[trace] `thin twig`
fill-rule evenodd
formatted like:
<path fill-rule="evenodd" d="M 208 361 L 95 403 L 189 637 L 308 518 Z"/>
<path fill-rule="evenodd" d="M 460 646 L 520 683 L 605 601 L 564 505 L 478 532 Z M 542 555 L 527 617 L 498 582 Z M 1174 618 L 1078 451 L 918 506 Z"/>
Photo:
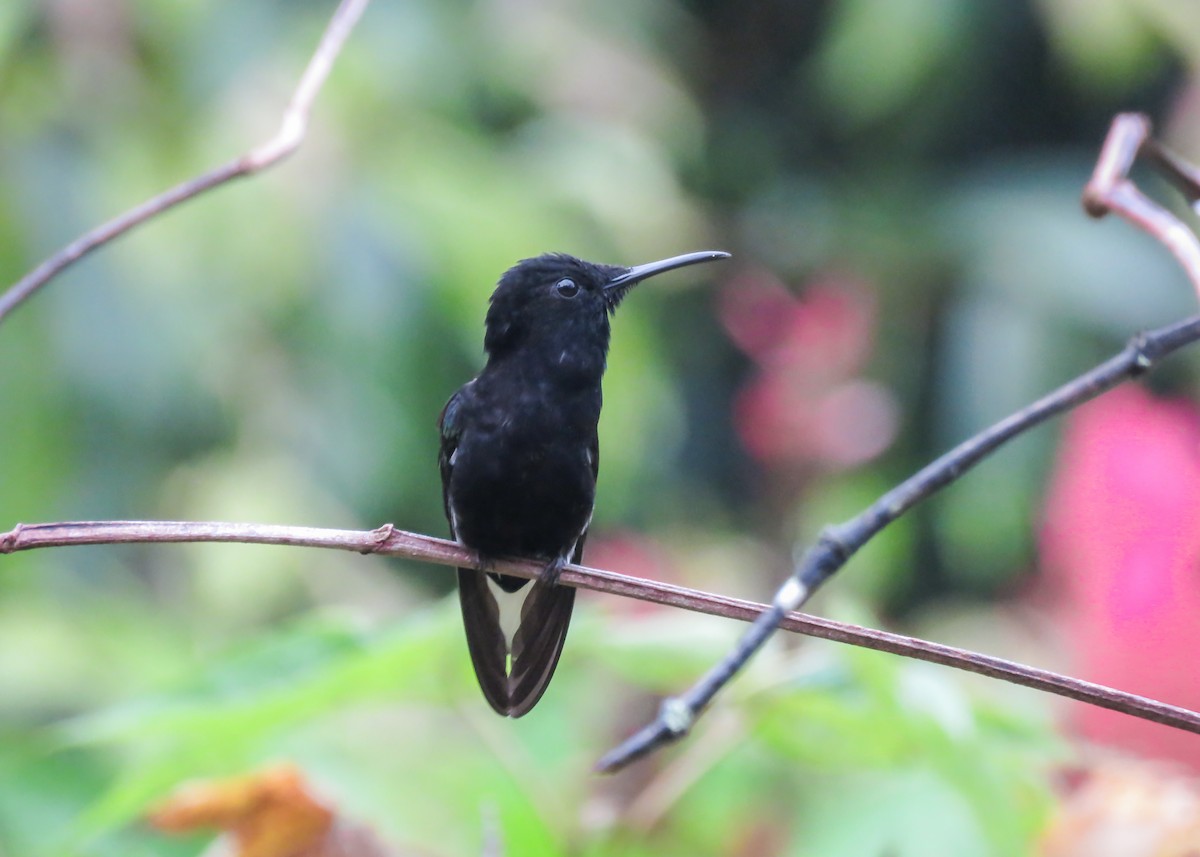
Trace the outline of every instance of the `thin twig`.
<path fill-rule="evenodd" d="M 1085 186 L 1082 199 L 1085 212 L 1099 219 L 1112 211 L 1160 241 L 1175 257 L 1200 297 L 1200 244 L 1191 230 L 1168 210 L 1144 194 L 1127 175 L 1139 153 L 1175 186 L 1193 207 L 1200 198 L 1200 173 L 1166 150 L 1150 137 L 1151 127 L 1149 120 L 1141 114 L 1120 114 L 1114 119 L 1091 178 Z"/>
<path fill-rule="evenodd" d="M 726 657 L 683 694 L 663 701 L 656 719 L 598 760 L 596 770 L 610 773 L 651 752 L 686 735 L 708 704 L 772 635 L 789 612 L 798 609 L 871 538 L 909 509 L 954 481 L 1009 440 L 1056 415 L 1093 398 L 1124 381 L 1145 372 L 1160 358 L 1200 338 L 1200 315 L 1134 338 L 1121 353 L 956 447 L 880 498 L 860 515 L 840 525 L 826 528 L 818 542 L 802 555 L 792 575 L 777 592 L 770 609 L 759 616 Z M 1150 134 L 1150 123 L 1143 115 L 1125 114 L 1116 116 L 1084 194 L 1084 208 L 1094 217 L 1113 210 L 1162 242 L 1183 267 L 1190 281 L 1200 296 L 1200 241 L 1179 219 L 1141 193 L 1127 175 Z M 1155 146 L 1151 165 L 1158 167 L 1192 199 L 1196 188 L 1196 175 Z"/>
<path fill-rule="evenodd" d="M 60 546 L 141 543 L 223 542 L 324 548 L 413 559 L 451 567 L 479 567 L 478 555 L 454 542 L 397 529 L 390 524 L 367 531 L 214 522 L 110 521 L 102 522 L 71 522 L 19 525 L 0 536 L 0 554 Z M 788 631 L 927 661 L 1060 695 L 1200 735 L 1200 713 L 1070 677 L 967 650 L 791 611 L 785 612 L 779 626 Z M 755 621 L 772 609 L 763 604 L 572 564 L 562 571 L 562 584 L 743 621 Z M 543 571 L 540 563 L 515 560 L 496 560 L 487 570 L 534 579 Z M 1200 316 L 1191 321 L 1194 336 L 1200 336 Z"/>
<path fill-rule="evenodd" d="M 1200 170 L 1184 161 L 1163 147 L 1154 138 L 1147 138 L 1142 144 L 1140 155 L 1145 158 L 1163 175 L 1167 178 L 1186 199 L 1194 212 L 1200 214 L 1197 204 L 1200 200 Z"/>
<path fill-rule="evenodd" d="M 242 155 L 197 177 L 186 181 L 142 203 L 80 236 L 44 261 L 0 295 L 0 322 L 25 300 L 67 268 L 91 252 L 139 225 L 179 204 L 236 178 L 252 175 L 277 163 L 295 151 L 304 139 L 313 103 L 347 38 L 370 0 L 342 0 L 334 13 L 287 106 L 278 130 L 271 138 Z"/>

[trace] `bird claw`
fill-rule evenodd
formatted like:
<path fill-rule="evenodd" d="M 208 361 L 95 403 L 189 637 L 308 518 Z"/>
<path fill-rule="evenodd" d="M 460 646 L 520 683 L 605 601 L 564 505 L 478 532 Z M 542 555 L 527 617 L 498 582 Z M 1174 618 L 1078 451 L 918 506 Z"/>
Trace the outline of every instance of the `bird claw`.
<path fill-rule="evenodd" d="M 477 570 L 490 574 L 495 574 L 494 569 L 495 562 L 493 557 L 484 555 L 483 553 L 476 551 L 475 556 L 477 564 Z"/>
<path fill-rule="evenodd" d="M 548 587 L 557 585 L 563 569 L 567 564 L 567 560 L 560 556 L 551 561 L 544 567 L 539 576 L 538 580 L 544 585 Z"/>

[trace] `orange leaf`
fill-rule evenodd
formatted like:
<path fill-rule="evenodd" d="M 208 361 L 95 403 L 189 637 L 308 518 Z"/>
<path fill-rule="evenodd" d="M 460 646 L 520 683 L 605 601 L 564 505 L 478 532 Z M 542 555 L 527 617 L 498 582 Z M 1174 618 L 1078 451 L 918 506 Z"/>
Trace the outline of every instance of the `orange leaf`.
<path fill-rule="evenodd" d="M 315 857 L 325 852 L 325 844 L 334 822 L 334 813 L 312 796 L 301 773 L 294 766 L 286 765 L 268 769 L 246 776 L 186 784 L 149 814 L 150 824 L 164 831 L 181 832 L 205 828 L 214 828 L 226 832 L 234 839 L 236 857 Z"/>

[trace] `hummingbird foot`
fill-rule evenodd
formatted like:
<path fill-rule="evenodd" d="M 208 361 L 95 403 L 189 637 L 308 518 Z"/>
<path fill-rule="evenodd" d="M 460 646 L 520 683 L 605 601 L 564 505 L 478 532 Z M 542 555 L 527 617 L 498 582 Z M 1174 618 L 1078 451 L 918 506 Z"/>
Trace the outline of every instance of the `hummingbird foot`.
<path fill-rule="evenodd" d="M 540 573 L 538 580 L 546 586 L 553 586 L 557 585 L 563 569 L 568 563 L 567 557 L 559 556 L 547 563 Z"/>

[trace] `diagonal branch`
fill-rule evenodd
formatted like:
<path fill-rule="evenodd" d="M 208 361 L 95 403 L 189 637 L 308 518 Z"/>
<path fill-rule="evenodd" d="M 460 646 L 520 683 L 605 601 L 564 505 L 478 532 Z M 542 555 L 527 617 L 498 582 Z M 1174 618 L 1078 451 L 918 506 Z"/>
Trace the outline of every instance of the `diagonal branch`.
<path fill-rule="evenodd" d="M 0 296 L 0 322 L 23 302 L 64 270 L 91 252 L 150 219 L 211 189 L 237 178 L 252 175 L 277 163 L 295 151 L 304 139 L 313 103 L 345 42 L 370 0 L 342 0 L 331 19 L 286 108 L 279 128 L 273 137 L 240 156 L 199 176 L 181 183 L 80 236 L 48 258 L 19 280 Z"/>
<path fill-rule="evenodd" d="M 107 521 L 18 525 L 8 533 L 0 533 L 0 554 L 57 546 L 133 543 L 217 542 L 280 545 L 333 549 L 414 559 L 451 567 L 480 567 L 476 554 L 456 543 L 396 529 L 391 524 L 365 531 L 209 522 L 163 522 Z M 975 652 L 896 634 L 793 612 L 784 612 L 777 624 L 785 630 L 931 662 L 1064 696 L 1200 735 L 1200 713 L 1081 680 Z M 743 621 L 753 621 L 774 611 L 763 604 L 572 564 L 562 571 L 562 584 Z M 543 568 L 539 562 L 499 560 L 489 565 L 488 570 L 535 579 Z"/>
<path fill-rule="evenodd" d="M 915 505 L 955 481 L 1005 443 L 1046 420 L 1095 397 L 1128 379 L 1144 373 L 1160 358 L 1200 338 L 1200 316 L 1193 317 L 1134 338 L 1121 353 L 953 449 L 893 489 L 852 520 L 826 528 L 817 543 L 802 554 L 792 575 L 777 591 L 771 608 L 759 616 L 726 657 L 683 694 L 663 701 L 657 718 L 603 757 L 596 765 L 597 771 L 612 772 L 661 747 L 685 736 L 704 709 L 779 627 L 784 616 L 800 607 L 872 537 Z M 1150 161 L 1193 202 L 1200 194 L 1196 170 L 1178 161 L 1149 139 L 1150 123 L 1143 115 L 1123 114 L 1115 118 L 1083 197 L 1086 212 L 1097 217 L 1113 210 L 1155 237 L 1177 258 L 1200 296 L 1200 240 L 1173 214 L 1144 195 L 1127 176 L 1140 151 L 1151 151 Z"/>

